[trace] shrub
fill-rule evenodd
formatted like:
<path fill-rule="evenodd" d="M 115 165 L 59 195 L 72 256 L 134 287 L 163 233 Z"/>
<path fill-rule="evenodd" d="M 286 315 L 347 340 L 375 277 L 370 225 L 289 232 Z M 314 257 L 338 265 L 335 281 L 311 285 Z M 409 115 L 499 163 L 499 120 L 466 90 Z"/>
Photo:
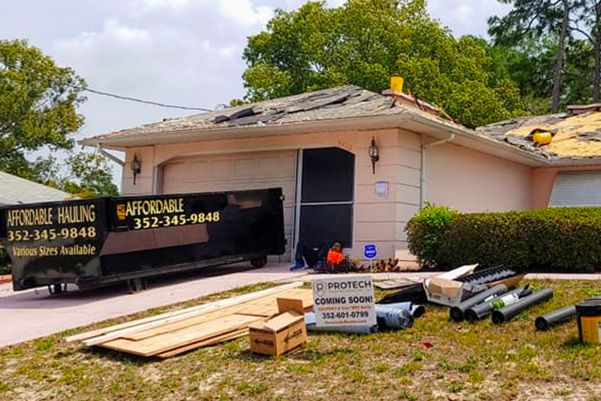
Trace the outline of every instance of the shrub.
<path fill-rule="evenodd" d="M 410 221 L 407 228 L 409 239 L 410 249 L 424 265 L 436 264 L 451 267 L 472 263 L 478 263 L 483 266 L 491 266 L 500 264 L 522 271 L 537 269 L 582 272 L 601 271 L 601 208 L 552 208 L 520 212 L 457 214 L 451 219 L 443 233 L 435 229 L 431 230 L 419 214 Z M 436 245 L 433 250 L 432 244 L 423 239 L 432 234 L 437 238 Z M 434 259 L 426 259 L 424 255 Z"/>
<path fill-rule="evenodd" d="M 439 253 L 441 246 L 445 239 L 451 222 L 459 213 L 451 208 L 438 206 L 427 203 L 408 223 L 406 228 L 409 238 L 409 248 L 412 253 L 417 256 L 419 261 L 426 267 L 434 267 L 440 258 Z"/>

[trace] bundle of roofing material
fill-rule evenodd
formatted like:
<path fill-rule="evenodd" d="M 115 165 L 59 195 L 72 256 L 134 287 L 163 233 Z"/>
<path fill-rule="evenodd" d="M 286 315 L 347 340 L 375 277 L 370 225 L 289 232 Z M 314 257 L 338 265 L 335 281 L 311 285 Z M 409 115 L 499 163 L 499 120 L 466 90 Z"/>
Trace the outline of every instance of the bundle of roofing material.
<path fill-rule="evenodd" d="M 545 331 L 550 329 L 551 327 L 563 324 L 575 318 L 577 314 L 576 307 L 575 305 L 571 305 L 563 308 L 552 311 L 545 314 L 536 318 L 535 322 L 535 326 L 537 330 L 541 331 Z M 591 298 L 594 299 L 601 299 L 601 295 Z"/>
<path fill-rule="evenodd" d="M 516 302 L 521 298 L 528 296 L 532 293 L 528 286 L 524 287 L 521 287 L 514 290 L 503 293 L 487 301 L 480 303 L 469 308 L 465 311 L 464 316 L 468 321 L 472 322 L 480 320 L 489 315 L 495 310 L 506 306 Z"/>
<path fill-rule="evenodd" d="M 506 322 L 510 320 L 522 311 L 537 304 L 547 301 L 553 297 L 553 289 L 547 288 L 534 292 L 527 296 L 512 304 L 492 312 L 492 323 L 498 324 Z"/>
<path fill-rule="evenodd" d="M 524 276 L 524 275 L 502 266 L 497 266 L 476 271 L 474 271 L 477 265 L 468 265 L 446 272 L 434 277 L 453 280 L 463 283 L 487 285 L 488 287 L 492 287 L 498 284 L 503 284 L 510 288 L 515 287 Z M 408 286 L 399 291 L 385 296 L 379 303 L 386 304 L 401 302 L 413 302 L 419 304 L 429 301 L 424 287 L 428 285 L 426 280 L 423 285 L 420 283 Z"/>
<path fill-rule="evenodd" d="M 67 341 L 80 341 L 87 346 L 97 346 L 146 357 L 154 357 L 167 358 L 200 347 L 217 344 L 221 342 L 247 335 L 249 325 L 265 320 L 279 314 L 277 298 L 300 299 L 305 309 L 311 310 L 313 303 L 312 290 L 296 288 L 303 283 L 295 283 L 281 286 L 188 308 L 182 309 L 68 337 Z"/>

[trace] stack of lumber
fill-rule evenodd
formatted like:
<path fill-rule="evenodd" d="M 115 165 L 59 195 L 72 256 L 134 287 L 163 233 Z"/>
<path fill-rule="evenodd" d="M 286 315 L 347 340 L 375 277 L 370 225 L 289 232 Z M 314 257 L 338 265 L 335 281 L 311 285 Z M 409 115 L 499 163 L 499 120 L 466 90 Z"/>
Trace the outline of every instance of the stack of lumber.
<path fill-rule="evenodd" d="M 67 338 L 68 342 L 80 341 L 86 346 L 97 346 L 146 357 L 168 358 L 199 347 L 213 345 L 247 335 L 249 325 L 268 319 L 278 314 L 277 298 L 297 299 L 302 301 L 302 305 L 308 311 L 312 309 L 313 301 L 311 290 L 298 288 L 303 283 L 293 283 L 188 308 L 178 310 L 95 330 L 72 336 Z"/>

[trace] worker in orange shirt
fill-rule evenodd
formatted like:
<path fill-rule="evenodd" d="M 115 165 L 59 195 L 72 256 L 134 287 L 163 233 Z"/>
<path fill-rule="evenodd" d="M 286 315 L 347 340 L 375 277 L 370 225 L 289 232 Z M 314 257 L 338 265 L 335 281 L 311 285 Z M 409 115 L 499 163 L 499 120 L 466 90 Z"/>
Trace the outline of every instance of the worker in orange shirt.
<path fill-rule="evenodd" d="M 322 267 L 321 271 L 324 271 L 332 273 L 343 272 L 348 271 L 349 265 L 347 258 L 343 253 L 343 244 L 339 241 L 335 241 L 330 248 L 327 253 L 325 260 L 325 266 L 318 266 L 318 271 L 320 270 L 319 267 Z"/>

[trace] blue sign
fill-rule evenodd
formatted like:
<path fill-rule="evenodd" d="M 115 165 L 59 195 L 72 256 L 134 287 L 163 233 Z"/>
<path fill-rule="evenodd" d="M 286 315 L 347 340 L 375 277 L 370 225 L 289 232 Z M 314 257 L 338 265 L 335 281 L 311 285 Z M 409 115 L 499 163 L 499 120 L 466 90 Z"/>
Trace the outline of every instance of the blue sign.
<path fill-rule="evenodd" d="M 377 254 L 377 248 L 375 244 L 367 244 L 365 245 L 364 246 L 364 256 L 368 259 L 372 259 L 376 258 Z"/>

